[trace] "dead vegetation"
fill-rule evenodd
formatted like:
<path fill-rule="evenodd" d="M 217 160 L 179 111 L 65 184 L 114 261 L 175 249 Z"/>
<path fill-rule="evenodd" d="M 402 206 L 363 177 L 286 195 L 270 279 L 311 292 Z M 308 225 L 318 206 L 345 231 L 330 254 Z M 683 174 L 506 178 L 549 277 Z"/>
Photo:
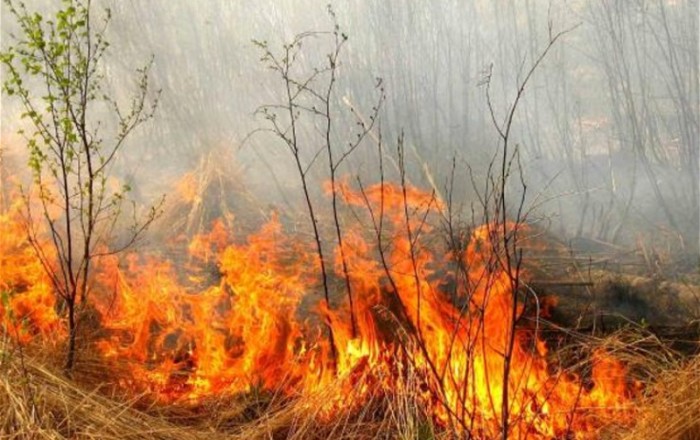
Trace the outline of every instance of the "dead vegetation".
<path fill-rule="evenodd" d="M 234 213 L 245 213 L 245 222 L 255 223 L 264 218 L 266 214 L 260 208 L 259 204 L 248 191 L 243 181 L 244 171 L 237 163 L 230 148 L 223 147 L 213 149 L 201 157 L 196 167 L 178 178 L 174 185 L 175 191 L 168 195 L 162 214 L 154 227 L 155 234 L 154 242 L 164 242 L 158 238 L 182 237 L 187 239 L 209 230 L 214 221 L 223 221 L 226 227 L 232 228 L 236 219 Z M 240 226 L 236 223 L 236 229 Z"/>
<path fill-rule="evenodd" d="M 194 404 L 186 402 L 156 403 L 144 394 L 130 393 L 120 386 L 120 378 L 128 378 L 128 365 L 110 364 L 87 348 L 82 350 L 72 380 L 62 373 L 58 359 L 62 348 L 48 345 L 21 347 L 7 340 L 2 347 L 0 370 L 0 438 L 95 439 L 130 438 L 155 439 L 349 439 L 430 439 L 451 438 L 452 433 L 435 424 L 419 400 L 420 383 L 410 374 L 395 389 L 387 390 L 382 382 L 371 398 L 354 405 L 352 396 L 348 395 L 346 408 L 330 417 L 323 412 L 323 403 L 338 392 L 331 385 L 313 396 L 291 396 L 256 388 L 242 395 L 215 395 Z M 594 332 L 584 326 L 573 332 L 541 321 L 542 331 L 550 330 L 548 341 L 564 339 L 551 354 L 554 363 L 569 365 L 569 372 L 590 372 L 590 354 L 601 348 L 631 366 L 632 376 L 644 390 L 635 413 L 636 423 L 631 427 L 618 426 L 614 420 L 595 435 L 610 439 L 692 439 L 698 432 L 697 420 L 691 416 L 698 412 L 700 379 L 697 358 L 686 360 L 637 321 L 632 330 L 609 333 L 620 327 L 619 323 Z M 634 298 L 646 304 L 649 311 L 663 309 L 662 302 L 680 298 L 693 299 L 698 288 L 692 283 L 616 273 L 609 268 L 578 272 L 569 260 L 569 270 L 542 272 L 543 281 L 560 280 L 564 273 L 571 279 L 591 281 L 580 286 L 563 286 L 569 291 L 558 291 L 560 301 L 556 309 L 582 310 L 574 294 L 577 290 L 591 311 L 600 310 L 607 305 L 623 304 Z M 206 231 L 207 216 L 223 216 L 234 211 L 230 205 L 236 194 L 231 178 L 210 155 L 192 175 L 194 189 L 173 200 L 172 216 L 188 212 L 189 223 L 178 223 L 182 235 L 194 235 Z M 539 255 L 547 252 L 563 261 L 564 257 L 551 250 L 557 248 L 548 243 Z M 555 282 L 544 289 L 550 292 L 563 288 Z M 564 316 L 560 323 L 575 322 Z"/>
<path fill-rule="evenodd" d="M 421 386 L 410 374 L 389 391 L 382 382 L 371 398 L 354 405 L 348 394 L 346 408 L 330 417 L 322 411 L 325 402 L 338 392 L 331 386 L 314 395 L 300 397 L 254 388 L 243 395 L 216 395 L 193 404 L 187 402 L 155 403 L 147 395 L 130 393 L 120 386 L 120 378 L 128 378 L 128 365 L 110 364 L 87 347 L 82 348 L 72 379 L 65 376 L 60 366 L 61 347 L 37 341 L 38 345 L 20 346 L 7 339 L 0 350 L 0 439 L 114 439 L 118 438 L 161 439 L 348 439 L 430 439 L 451 438 L 450 433 L 433 422 L 417 396 Z M 644 390 L 635 413 L 636 423 L 630 428 L 613 424 L 601 430 L 598 437 L 617 440 L 646 439 L 696 439 L 699 427 L 695 415 L 700 409 L 700 365 L 697 357 L 689 359 L 671 350 L 648 329 L 636 323 L 634 329 L 609 333 L 620 324 L 591 333 L 589 328 L 581 327 L 575 332 L 542 322 L 542 332 L 550 331 L 549 342 L 566 337 L 551 355 L 568 365 L 571 372 L 590 371 L 589 355 L 600 348 L 628 364 L 634 378 Z M 660 310 L 668 297 L 693 299 L 698 287 L 689 282 L 669 281 L 596 269 L 586 273 L 592 285 L 564 286 L 569 292 L 558 292 L 561 299 L 555 310 L 568 307 L 575 310 L 580 306 L 571 292 L 584 288 L 583 298 L 596 299 L 588 304 L 590 310 L 599 310 L 607 304 L 624 303 L 633 298 L 650 303 L 648 309 Z M 198 183 L 190 197 L 181 196 L 172 213 L 189 212 L 191 230 L 182 222 L 182 233 L 195 235 L 205 230 L 206 217 L 234 211 L 228 204 L 232 194 L 222 190 L 229 176 L 209 157 L 199 164 L 205 174 L 193 180 Z M 546 287 L 550 292 L 558 288 L 555 283 Z M 574 322 L 565 317 L 560 322 Z M 541 275 L 553 277 L 554 272 Z"/>
<path fill-rule="evenodd" d="M 98 360 L 86 361 L 84 352 L 75 372 L 76 381 L 66 378 L 61 370 L 57 353 L 48 347 L 32 347 L 29 354 L 6 341 L 2 344 L 0 370 L 0 439 L 148 439 L 159 440 L 182 439 L 322 439 L 419 438 L 423 438 L 434 429 L 424 416 L 419 415 L 415 400 L 408 393 L 395 393 L 393 399 L 371 401 L 359 409 L 329 418 L 320 411 L 327 396 L 325 392 L 303 399 L 284 399 L 277 395 L 254 390 L 244 396 L 216 397 L 195 405 L 181 404 L 159 405 L 151 402 L 144 396 L 125 397 L 113 383 L 105 382 L 105 368 L 111 368 Z M 377 418 L 380 408 L 384 416 Z"/>
<path fill-rule="evenodd" d="M 0 369 L 0 406 L 2 415 L 0 419 L 0 438 L 15 439 L 67 439 L 71 438 L 90 439 L 138 438 L 163 439 L 189 439 L 202 438 L 195 430 L 177 426 L 165 419 L 134 408 L 134 401 L 114 399 L 104 394 L 104 385 L 79 384 L 65 377 L 56 366 L 53 360 L 43 357 L 27 356 L 14 352 L 2 351 L 3 359 Z M 39 351 L 44 357 L 47 351 Z M 7 345 L 2 350 L 9 350 Z"/>
<path fill-rule="evenodd" d="M 97 359 L 90 360 L 83 354 L 75 372 L 75 381 L 67 378 L 61 372 L 59 354 L 48 347 L 17 347 L 4 340 L 0 368 L 0 438 L 5 439 L 186 439 L 295 439 L 445 439 L 447 434 L 431 422 L 422 411 L 409 375 L 404 383 L 392 392 L 379 389 L 374 399 L 329 418 L 322 410 L 324 401 L 334 394 L 331 388 L 316 395 L 289 399 L 273 393 L 253 390 L 244 396 L 218 396 L 196 405 L 149 403 L 145 396 L 125 397 L 115 385 L 105 381 L 105 365 Z M 614 440 L 688 440 L 698 438 L 700 427 L 697 417 L 700 407 L 700 358 L 684 359 L 660 348 L 655 356 L 643 352 L 638 336 L 632 337 L 637 341 L 630 344 L 631 334 L 618 333 L 605 339 L 588 340 L 588 348 L 605 346 L 619 357 L 635 365 L 641 376 L 646 374 L 644 395 L 639 398 L 635 426 L 624 428 L 613 424 L 599 432 L 599 437 Z"/>
<path fill-rule="evenodd" d="M 421 325 L 421 280 L 417 264 L 421 231 L 430 208 L 427 209 L 417 228 L 412 227 L 402 148 L 399 148 L 399 173 L 403 192 L 403 220 L 396 222 L 407 229 L 408 259 L 412 266 L 399 275 L 384 259 L 382 223 L 385 208 L 384 171 L 381 171 L 381 217 L 376 225 L 377 243 L 386 274 L 396 294 L 400 293 L 392 278 L 413 272 L 414 280 L 410 280 L 419 302 L 411 341 L 420 345 L 443 394 L 433 394 L 434 407 L 423 396 L 431 383 L 419 374 L 402 372 L 390 381 L 351 377 L 355 384 L 376 386 L 358 399 L 353 389 L 342 388 L 337 378 L 311 394 L 279 393 L 256 385 L 241 393 L 213 393 L 197 401 L 159 401 L 147 393 L 134 392 L 128 386 L 129 366 L 90 353 L 91 346 L 82 346 L 80 362 L 68 377 L 55 359 L 61 350 L 47 345 L 25 346 L 22 342 L 5 341 L 0 350 L 0 438 L 79 438 L 83 439 L 142 438 L 142 439 L 428 439 L 468 437 L 488 440 L 500 428 L 504 439 L 521 420 L 534 432 L 534 424 L 547 419 L 548 411 L 535 407 L 532 423 L 527 408 L 520 412 L 510 412 L 517 399 L 509 395 L 509 386 L 502 387 L 499 428 L 478 426 L 472 430 L 466 425 L 486 409 L 478 406 L 472 415 L 463 410 L 468 404 L 466 380 L 464 397 L 456 403 L 461 406 L 463 415 L 448 414 L 451 423 L 454 416 L 465 430 L 460 431 L 439 423 L 431 412 L 442 404 L 449 414 L 445 377 L 434 364 L 435 354 L 428 353 L 422 331 L 432 332 L 438 318 Z M 573 383 L 575 400 L 553 411 L 570 414 L 565 438 L 578 438 L 579 434 L 611 439 L 695 439 L 700 428 L 694 415 L 700 410 L 700 369 L 697 357 L 688 359 L 673 351 L 652 332 L 636 331 L 663 308 L 670 323 L 694 314 L 698 289 L 692 283 L 665 281 L 659 277 L 663 260 L 651 248 L 639 247 L 643 267 L 651 276 L 622 275 L 611 270 L 608 264 L 617 264 L 602 251 L 594 266 L 592 256 L 587 263 L 572 251 L 566 259 L 562 256 L 565 250 L 544 246 L 551 265 L 542 264 L 543 285 L 554 291 L 558 287 L 581 289 L 557 294 L 565 306 L 561 323 L 577 322 L 575 332 L 552 323 L 551 339 L 563 341 L 554 353 L 551 349 L 541 373 L 552 373 L 542 384 L 527 390 L 537 394 L 552 382 Z M 228 231 L 238 229 L 233 213 L 245 213 L 247 221 L 265 218 L 239 180 L 240 173 L 220 151 L 207 154 L 196 169 L 179 181 L 175 198 L 170 200 L 158 228 L 158 242 L 189 240 L 203 234 L 216 234 L 213 224 L 220 221 Z M 518 313 L 521 292 L 531 289 L 533 301 L 540 303 L 540 293 L 520 280 L 521 242 L 516 229 L 526 222 L 518 210 L 514 231 L 506 229 L 510 217 L 507 215 L 505 191 L 511 163 L 519 155 L 508 149 L 510 124 L 525 84 L 519 87 L 517 98 L 502 129 L 490 111 L 502 140 L 502 172 L 490 180 L 496 185 L 496 195 L 484 196 L 484 211 L 493 215 L 502 231 L 488 229 L 493 217 L 486 217 L 487 232 L 503 241 L 512 317 L 497 314 L 496 324 L 510 328 L 502 347 L 495 358 L 503 358 L 503 383 L 511 381 L 514 346 L 522 340 L 515 335 L 529 324 Z M 600 405 L 608 424 L 594 426 L 598 433 L 571 432 L 576 412 L 581 410 L 582 418 L 592 409 L 578 407 L 577 398 L 592 391 L 596 384 L 594 364 L 612 361 L 596 357 L 600 349 L 631 368 L 621 383 L 630 385 L 616 390 L 618 396 L 632 394 L 638 399 L 636 408 Z M 324 268 L 320 231 L 313 210 L 310 214 L 324 281 L 326 316 L 330 333 L 331 360 L 336 363 L 337 353 L 330 316 L 329 283 Z M 344 258 L 335 187 L 332 188 L 334 221 L 349 301 L 353 340 L 357 340 L 349 282 L 352 280 Z M 617 315 L 634 325 L 634 331 L 598 330 L 601 315 Z M 193 371 L 197 346 L 188 342 L 173 358 L 188 358 L 185 362 L 168 358 L 173 364 L 188 363 Z M 286 130 L 277 131 L 296 155 L 308 203 L 311 205 L 304 178 L 308 169 L 299 162 L 297 140 L 286 138 Z M 352 376 L 380 374 L 367 367 L 369 354 L 350 369 Z M 539 310 L 533 315 L 534 329 L 525 348 L 538 345 L 541 321 Z M 157 319 L 142 320 L 144 340 L 158 331 Z M 175 321 L 195 321 L 190 301 Z M 494 345 L 485 333 L 467 352 L 469 357 L 478 347 Z M 328 414 L 326 403 L 341 396 L 343 405 Z M 361 194 L 374 223 L 374 212 L 360 181 Z M 615 415 L 634 415 L 635 424 L 615 420 Z M 494 416 L 492 382 L 484 381 Z M 235 290 L 214 287 L 211 292 L 232 296 Z M 252 332 L 251 346 L 269 343 Z M 331 179 L 340 162 L 334 163 L 328 145 Z M 445 300 L 438 310 L 448 315 L 453 304 Z M 558 268 L 567 278 L 553 283 L 551 278 Z M 293 125 L 295 103 L 290 97 L 287 108 Z M 607 312 L 608 305 L 623 305 L 632 309 Z M 524 398 L 533 407 L 550 402 Z M 189 373 L 177 366 L 166 375 Z M 455 359 L 451 346 L 445 368 Z M 574 318 L 566 315 L 566 307 L 580 314 Z M 486 314 L 488 301 L 484 299 L 479 312 Z M 224 351 L 230 349 L 231 341 L 222 338 Z M 532 368 L 532 358 L 526 358 L 524 370 Z M 167 309 L 166 300 L 152 307 Z M 427 206 L 437 203 L 434 191 Z M 456 324 L 450 345 L 461 326 Z M 291 84 L 284 68 L 288 92 Z M 221 328 L 208 335 L 221 336 Z M 213 308 L 205 318 L 212 318 L 216 311 Z M 544 341 L 538 353 L 544 357 Z M 641 397 L 631 391 L 645 390 Z M 365 316 L 373 317 L 369 305 Z M 205 319 L 198 320 L 205 325 L 213 323 Z M 320 114 L 328 119 L 330 133 L 330 114 Z M 256 366 L 264 369 L 268 362 Z"/>
<path fill-rule="evenodd" d="M 663 370 L 647 390 L 646 395 L 639 403 L 641 409 L 635 425 L 630 431 L 616 433 L 613 438 L 622 440 L 659 439 L 690 440 L 700 438 L 700 420 L 698 416 L 700 412 L 700 357 L 696 357 Z"/>

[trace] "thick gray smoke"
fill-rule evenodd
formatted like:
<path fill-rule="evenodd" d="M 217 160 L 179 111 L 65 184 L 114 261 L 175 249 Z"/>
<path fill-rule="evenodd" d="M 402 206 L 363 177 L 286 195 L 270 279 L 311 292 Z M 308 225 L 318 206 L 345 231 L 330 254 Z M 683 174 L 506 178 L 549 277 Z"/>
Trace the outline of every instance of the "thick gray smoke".
<path fill-rule="evenodd" d="M 411 181 L 420 186 L 443 189 L 455 158 L 456 172 L 454 192 L 466 208 L 475 198 L 472 181 L 482 181 L 488 164 L 500 145 L 487 101 L 485 82 L 487 77 L 495 121 L 502 124 L 528 71 L 545 49 L 551 35 L 571 28 L 552 48 L 527 85 L 514 119 L 511 143 L 520 149 L 528 206 L 536 209 L 530 219 L 547 221 L 551 230 L 567 238 L 580 236 L 610 242 L 634 240 L 639 234 L 654 235 L 694 253 L 698 242 L 698 0 L 611 1 L 605 0 L 555 1 L 408 1 L 365 0 L 332 4 L 341 29 L 349 38 L 342 54 L 334 105 L 337 121 L 333 135 L 340 146 L 354 135 L 352 107 L 365 116 L 378 101 L 377 78 L 382 78 L 387 99 L 380 113 L 382 134 L 388 150 L 393 151 L 397 136 L 404 132 Z M 180 174 L 193 168 L 204 153 L 229 150 L 252 192 L 274 204 L 283 199 L 296 200 L 297 181 L 287 152 L 277 139 L 263 133 L 247 137 L 265 123 L 253 113 L 260 105 L 281 102 L 284 90 L 282 82 L 260 61 L 261 51 L 250 40 L 267 41 L 274 51 L 299 32 L 333 30 L 326 0 L 218 1 L 100 0 L 96 8 L 108 6 L 114 15 L 107 34 L 112 45 L 106 73 L 113 91 L 127 100 L 133 71 L 153 57 L 152 85 L 163 90 L 156 118 L 132 138 L 119 164 L 146 194 L 161 192 Z M 371 181 L 376 145 L 370 137 L 342 171 Z M 310 69 L 323 63 L 331 46 L 321 37 L 304 49 L 301 66 Z M 10 103 L 2 107 L 3 138 L 17 127 L 18 108 Z M 3 45 L 13 27 L 12 16 L 2 9 Z M 27 6 L 48 9 L 53 2 L 33 0 Z M 519 198 L 519 178 L 513 179 L 513 198 Z"/>

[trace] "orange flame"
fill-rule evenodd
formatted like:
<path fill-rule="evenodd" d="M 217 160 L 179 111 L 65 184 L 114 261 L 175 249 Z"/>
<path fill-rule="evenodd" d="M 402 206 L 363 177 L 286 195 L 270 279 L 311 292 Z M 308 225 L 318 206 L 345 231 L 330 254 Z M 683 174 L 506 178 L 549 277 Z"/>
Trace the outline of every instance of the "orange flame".
<path fill-rule="evenodd" d="M 474 230 L 464 252 L 457 257 L 445 251 L 431 223 L 443 207 L 437 196 L 414 188 L 380 184 L 358 192 L 345 183 L 340 185 L 339 197 L 360 219 L 355 227 L 343 227 L 343 253 L 330 239 L 323 243 L 333 256 L 328 282 L 333 294 L 329 305 L 323 299 L 319 259 L 313 244 L 285 232 L 276 216 L 240 243 L 222 222 L 216 222 L 209 233 L 198 235 L 190 241 L 188 259 L 203 268 L 194 276 L 181 268 L 189 265 L 150 256 L 130 255 L 121 263 L 117 257 L 101 258 L 92 303 L 100 316 L 105 336 L 96 344 L 106 358 L 132 362 L 131 377 L 122 385 L 151 394 L 164 402 L 197 401 L 212 395 L 235 395 L 259 387 L 296 396 L 334 390 L 324 401 L 323 413 L 329 415 L 381 392 L 389 394 L 401 386 L 401 376 L 411 370 L 418 384 L 413 392 L 438 422 L 469 432 L 478 438 L 497 438 L 505 425 L 512 436 L 538 438 L 595 438 L 595 431 L 609 419 L 630 417 L 629 405 L 634 388 L 622 364 L 604 352 L 596 352 L 589 380 L 563 371 L 548 360 L 548 348 L 532 326 L 524 324 L 525 303 L 515 289 L 515 274 L 507 268 L 499 239 L 502 225 L 484 225 Z M 0 268 L 27 266 L 25 250 L 20 243 L 0 241 L 13 259 Z M 7 282 L 32 286 L 41 298 L 51 295 L 44 278 L 17 281 L 7 274 Z M 344 255 L 354 302 L 352 311 L 345 291 L 343 259 Z M 513 231 L 519 225 L 506 225 L 506 231 Z M 356 328 L 351 327 L 351 314 L 355 316 Z"/>
<path fill-rule="evenodd" d="M 44 339 L 53 339 L 62 333 L 60 320 L 55 309 L 55 299 L 50 281 L 40 259 L 28 240 L 28 234 L 22 216 L 22 201 L 18 198 L 5 213 L 0 213 L 0 299 L 0 329 L 14 339 L 26 344 L 36 336 L 40 336 Z M 51 260 L 50 247 L 44 246 L 47 260 Z"/>

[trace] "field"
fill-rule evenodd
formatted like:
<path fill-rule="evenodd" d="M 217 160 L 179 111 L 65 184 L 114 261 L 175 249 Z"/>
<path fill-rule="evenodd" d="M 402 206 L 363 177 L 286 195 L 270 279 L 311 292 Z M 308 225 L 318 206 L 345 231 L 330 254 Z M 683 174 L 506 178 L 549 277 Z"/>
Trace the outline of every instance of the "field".
<path fill-rule="evenodd" d="M 700 438 L 700 212 L 697 0 L 619 2 L 595 0 L 429 2 L 366 0 L 326 5 L 314 0 L 199 2 L 87 0 L 2 1 L 0 167 L 0 439 L 252 439 L 687 440 Z"/>

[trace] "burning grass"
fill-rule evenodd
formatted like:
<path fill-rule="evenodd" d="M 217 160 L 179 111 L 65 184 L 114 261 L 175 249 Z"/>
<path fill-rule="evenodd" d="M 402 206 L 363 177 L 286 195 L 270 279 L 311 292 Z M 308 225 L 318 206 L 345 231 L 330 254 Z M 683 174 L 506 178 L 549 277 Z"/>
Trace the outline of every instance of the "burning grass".
<path fill-rule="evenodd" d="M 452 437 L 425 413 L 415 391 L 421 384 L 415 375 L 407 375 L 400 392 L 381 392 L 355 406 L 351 404 L 341 409 L 330 420 L 322 411 L 327 400 L 335 395 L 336 389 L 332 385 L 315 395 L 290 397 L 256 388 L 237 396 L 212 396 L 196 404 L 173 403 L 157 404 L 144 395 L 126 396 L 118 385 L 104 381 L 113 365 L 105 365 L 103 359 L 83 353 L 72 380 L 65 377 L 56 358 L 56 347 L 29 347 L 25 350 L 32 354 L 18 352 L 17 347 L 5 341 L 0 369 L 0 407 L 3 415 L 0 419 L 0 438 L 95 439 L 126 438 L 153 439 L 266 439 L 275 438 L 296 439 L 447 439 Z M 644 358 L 620 351 L 621 346 L 629 346 L 619 334 L 597 342 L 615 351 L 617 356 L 643 363 L 647 368 L 664 372 L 654 378 L 647 376 L 645 395 L 638 400 L 635 415 L 637 422 L 632 425 L 611 423 L 587 434 L 593 438 L 624 439 L 697 439 L 698 428 L 696 414 L 700 407 L 700 372 L 697 359 L 681 362 L 677 359 Z"/>
<path fill-rule="evenodd" d="M 243 170 L 236 165 L 235 157 L 225 148 L 218 148 L 202 156 L 197 166 L 176 181 L 174 194 L 169 195 L 163 214 L 157 221 L 154 232 L 158 241 L 165 242 L 174 238 L 183 240 L 208 230 L 215 221 L 221 222 L 229 228 L 233 226 L 236 213 L 244 213 L 248 221 L 254 222 L 263 217 L 254 198 L 247 190 L 242 181 Z"/>
<path fill-rule="evenodd" d="M 3 390 L 0 405 L 9 409 L 1 424 L 3 435 L 20 438 L 322 438 L 498 438 L 506 425 L 511 438 L 614 438 L 640 420 L 654 419 L 635 403 L 650 376 L 639 373 L 643 352 L 622 348 L 621 344 L 589 343 L 573 357 L 543 339 L 539 300 L 523 278 L 523 292 L 513 292 L 512 274 L 505 272 L 494 233 L 502 230 L 489 225 L 473 228 L 462 253 L 449 253 L 440 241 L 434 219 L 442 204 L 432 193 L 382 184 L 359 190 L 343 185 L 342 200 L 360 228 L 346 228 L 343 243 L 355 303 L 351 306 L 344 292 L 339 248 L 335 247 L 330 303 L 323 302 L 318 279 L 318 257 L 308 239 L 289 233 L 275 215 L 256 232 L 241 238 L 230 222 L 214 221 L 209 230 L 195 232 L 187 245 L 187 262 L 172 261 L 156 253 L 104 257 L 96 263 L 94 289 L 80 319 L 83 337 L 80 363 L 69 381 L 46 353 L 58 353 L 65 338 L 51 295 L 17 228 L 13 209 L 3 219 L 1 278 L 6 299 L 2 306 L 6 343 L 3 353 Z M 647 387 L 649 412 L 671 400 L 692 407 L 693 367 L 690 363 L 682 386 L 663 379 Z M 687 393 L 667 393 L 671 386 Z"/>

